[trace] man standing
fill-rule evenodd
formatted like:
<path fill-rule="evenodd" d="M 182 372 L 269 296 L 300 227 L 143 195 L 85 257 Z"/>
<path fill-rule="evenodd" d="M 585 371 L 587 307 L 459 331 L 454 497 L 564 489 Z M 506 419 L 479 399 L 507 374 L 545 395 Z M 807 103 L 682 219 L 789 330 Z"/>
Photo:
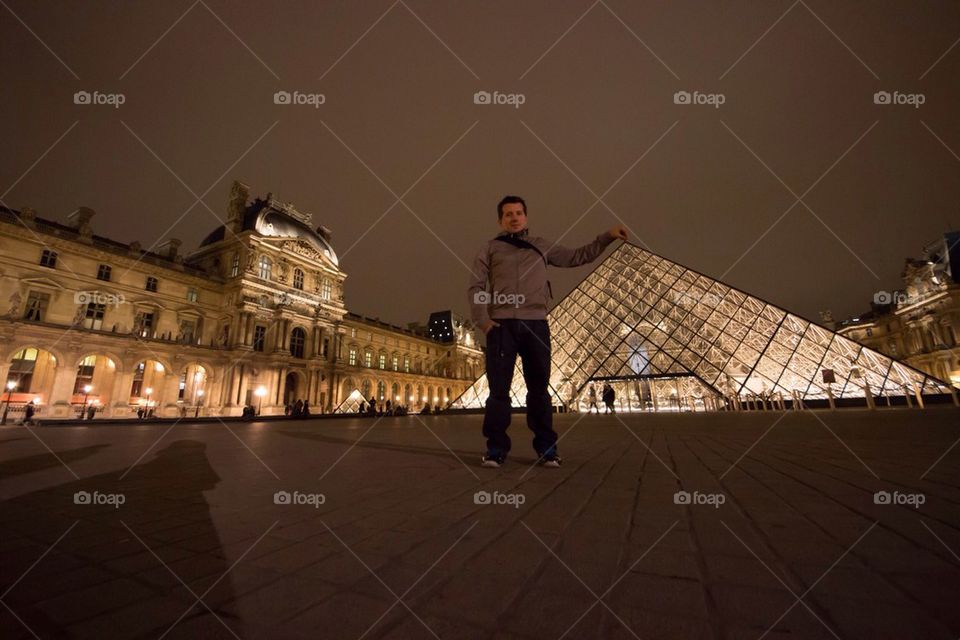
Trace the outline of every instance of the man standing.
<path fill-rule="evenodd" d="M 551 360 L 550 332 L 546 318 L 548 304 L 552 294 L 547 277 L 547 266 L 574 267 L 594 261 L 614 239 L 627 240 L 627 230 L 620 224 L 599 235 L 593 242 L 573 250 L 528 234 L 525 201 L 517 196 L 505 196 L 496 209 L 501 232 L 481 249 L 474 262 L 473 274 L 468 291 L 473 322 L 487 335 L 486 370 L 489 390 L 482 432 L 487 440 L 487 450 L 481 461 L 484 467 L 500 467 L 511 449 L 511 441 L 506 432 L 510 422 L 510 389 L 517 356 L 521 358 L 523 374 L 527 389 L 526 405 L 527 424 L 534 434 L 533 444 L 540 465 L 559 468 L 561 460 L 556 447 L 557 435 L 552 426 L 552 407 L 548 389 Z"/>

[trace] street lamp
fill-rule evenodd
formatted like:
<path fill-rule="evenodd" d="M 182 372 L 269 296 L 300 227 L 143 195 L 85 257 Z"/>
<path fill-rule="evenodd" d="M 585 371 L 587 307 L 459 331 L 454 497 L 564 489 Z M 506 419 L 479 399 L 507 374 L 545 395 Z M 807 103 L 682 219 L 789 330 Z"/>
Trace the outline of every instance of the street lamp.
<path fill-rule="evenodd" d="M 202 400 L 204 393 L 204 389 L 200 389 L 195 392 L 198 398 L 196 402 L 196 407 L 195 418 L 199 416 L 200 403 Z"/>
<path fill-rule="evenodd" d="M 0 424 L 5 425 L 7 421 L 8 412 L 11 398 L 12 391 L 17 387 L 17 382 L 13 380 L 9 380 L 6 384 L 7 394 L 6 402 L 2 416 L 2 419 L 0 419 Z"/>
<path fill-rule="evenodd" d="M 87 383 L 83 388 L 85 395 L 84 403 L 82 412 L 80 417 L 81 421 L 85 417 L 87 409 L 88 399 L 89 395 L 93 388 L 93 386 Z"/>
<path fill-rule="evenodd" d="M 255 393 L 259 398 L 257 414 L 259 416 L 261 412 L 262 406 L 262 398 L 266 395 L 267 391 L 265 387 L 261 385 L 256 389 Z"/>

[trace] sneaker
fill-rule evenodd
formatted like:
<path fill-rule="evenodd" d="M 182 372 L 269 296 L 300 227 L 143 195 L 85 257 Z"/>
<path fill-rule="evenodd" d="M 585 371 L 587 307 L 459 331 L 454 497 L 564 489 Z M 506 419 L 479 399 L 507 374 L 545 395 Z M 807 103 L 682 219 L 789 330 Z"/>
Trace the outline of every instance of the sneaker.
<path fill-rule="evenodd" d="M 488 453 L 482 456 L 481 466 L 489 468 L 498 468 L 505 463 L 505 456 L 501 455 L 496 455 Z"/>
<path fill-rule="evenodd" d="M 550 468 L 559 468 L 562 464 L 562 460 L 559 456 L 554 454 L 550 456 L 544 457 L 540 459 L 538 464 L 543 467 Z"/>

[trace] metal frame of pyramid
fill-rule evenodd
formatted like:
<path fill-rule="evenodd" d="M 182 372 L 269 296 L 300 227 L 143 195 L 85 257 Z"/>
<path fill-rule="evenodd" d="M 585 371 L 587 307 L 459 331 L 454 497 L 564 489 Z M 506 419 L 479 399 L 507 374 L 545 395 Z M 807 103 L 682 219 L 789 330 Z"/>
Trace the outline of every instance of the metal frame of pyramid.
<path fill-rule="evenodd" d="M 796 392 L 803 401 L 828 398 L 821 371 L 828 368 L 834 372 L 833 394 L 835 398 L 865 398 L 865 383 L 874 397 L 950 393 L 949 384 L 765 301 L 629 243 L 622 243 L 548 313 L 552 337 L 552 364 L 549 391 L 554 405 L 562 405 L 583 393 L 586 382 L 608 379 L 633 380 L 681 378 L 699 388 L 692 392 L 726 396 L 782 394 L 790 399 Z M 489 392 L 485 373 L 453 403 L 453 408 L 483 408 Z M 518 358 L 511 389 L 512 405 L 524 407 L 526 390 Z"/>

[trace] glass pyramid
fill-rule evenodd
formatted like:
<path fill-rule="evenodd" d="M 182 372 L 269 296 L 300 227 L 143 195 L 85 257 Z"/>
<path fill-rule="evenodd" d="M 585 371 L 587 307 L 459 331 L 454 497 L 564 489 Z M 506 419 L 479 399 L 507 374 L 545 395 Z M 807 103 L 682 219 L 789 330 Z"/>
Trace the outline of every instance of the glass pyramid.
<path fill-rule="evenodd" d="M 835 398 L 864 398 L 866 384 L 874 397 L 950 392 L 949 384 L 766 302 L 628 243 L 622 243 L 573 291 L 561 300 L 548 314 L 552 338 L 552 366 L 549 390 L 555 405 L 573 404 L 586 411 L 592 399 L 589 389 L 594 386 L 596 399 L 601 408 L 602 386 L 609 383 L 616 390 L 621 409 L 655 408 L 676 410 L 716 406 L 711 399 L 734 395 L 778 395 L 789 401 L 795 392 L 804 400 L 828 398 L 823 370 L 833 370 L 832 392 Z M 453 403 L 453 408 L 483 408 L 490 391 L 484 374 Z M 526 391 L 518 357 L 511 389 L 512 406 L 524 406 Z"/>

